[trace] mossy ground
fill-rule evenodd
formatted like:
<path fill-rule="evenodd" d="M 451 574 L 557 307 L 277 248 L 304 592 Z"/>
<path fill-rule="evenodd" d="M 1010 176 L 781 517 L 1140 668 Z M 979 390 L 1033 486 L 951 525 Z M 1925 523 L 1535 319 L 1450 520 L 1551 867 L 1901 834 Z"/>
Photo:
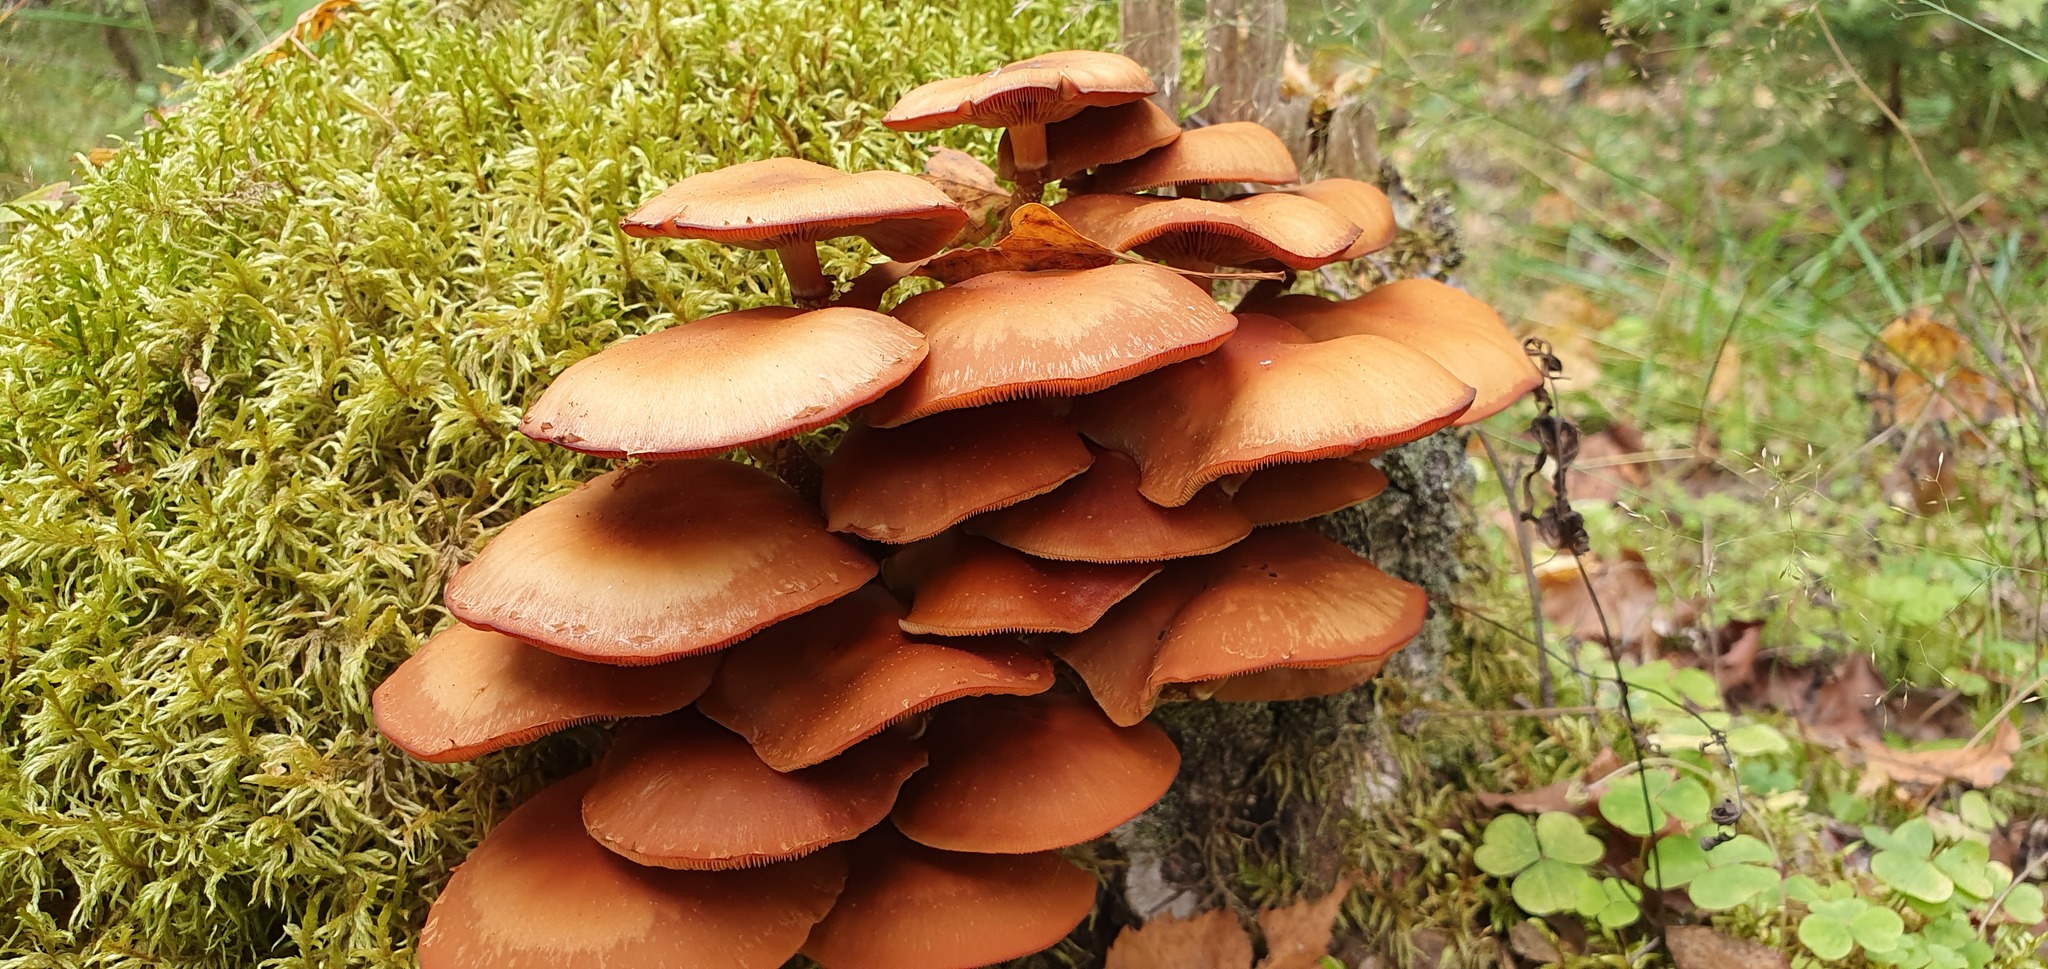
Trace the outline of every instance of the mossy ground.
<path fill-rule="evenodd" d="M 791 154 L 849 169 L 917 170 L 919 143 L 993 144 L 984 131 L 907 138 L 878 125 L 879 111 L 910 85 L 1058 47 L 1101 45 L 1114 27 L 1102 6 L 1078 18 L 1063 6 L 991 0 L 919 5 L 831 0 L 433 2 L 389 0 L 343 14 L 343 28 L 305 54 L 196 81 L 182 110 L 76 181 L 77 200 L 61 213 L 25 208 L 0 254 L 0 846 L 0 966 L 401 966 L 441 880 L 489 825 L 540 783 L 585 761 L 592 733 L 580 731 L 464 766 L 416 764 L 376 738 L 367 701 L 376 683 L 441 623 L 440 582 L 486 533 L 589 473 L 593 464 L 517 437 L 516 414 L 554 371 L 620 336 L 779 296 L 772 260 L 751 253 L 625 240 L 613 227 L 624 210 L 675 178 L 734 161 Z M 828 254 L 845 271 L 865 254 Z"/>

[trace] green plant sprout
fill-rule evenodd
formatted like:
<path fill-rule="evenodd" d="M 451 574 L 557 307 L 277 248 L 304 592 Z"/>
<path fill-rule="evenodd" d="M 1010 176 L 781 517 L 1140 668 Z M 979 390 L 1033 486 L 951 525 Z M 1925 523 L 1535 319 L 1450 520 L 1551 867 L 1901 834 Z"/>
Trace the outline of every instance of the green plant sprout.
<path fill-rule="evenodd" d="M 1509 814 L 1497 817 L 1487 825 L 1473 859 L 1482 871 L 1503 878 L 1512 878 L 1510 892 L 1518 906 L 1531 914 L 1542 915 L 1569 910 L 1583 912 L 1584 904 L 1598 898 L 1595 914 L 1606 908 L 1609 900 L 1601 884 L 1588 873 L 1585 867 L 1600 860 L 1605 851 L 1600 841 L 1587 833 L 1579 819 L 1565 812 L 1544 812 L 1532 823 L 1523 815 Z"/>

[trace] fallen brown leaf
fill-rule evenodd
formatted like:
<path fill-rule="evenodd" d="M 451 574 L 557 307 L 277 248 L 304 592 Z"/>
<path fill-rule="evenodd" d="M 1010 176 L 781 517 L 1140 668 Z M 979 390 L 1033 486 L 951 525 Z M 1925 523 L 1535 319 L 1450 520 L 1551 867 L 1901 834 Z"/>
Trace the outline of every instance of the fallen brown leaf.
<path fill-rule="evenodd" d="M 1926 309 L 1916 309 L 1886 326 L 1866 353 L 1861 369 L 1865 381 L 1871 385 L 1871 399 L 1876 418 L 1885 426 L 1903 425 L 1910 427 L 1930 421 L 1950 423 L 1966 417 L 1973 421 L 1987 421 L 2013 412 L 2013 400 L 1990 378 L 1963 363 L 1970 355 L 1970 344 L 1957 330 L 1936 319 Z"/>
<path fill-rule="evenodd" d="M 1755 680 L 1764 624 L 1762 620 L 1731 620 L 1716 633 L 1720 645 L 1716 654 L 1708 658 L 1709 672 L 1713 674 L 1719 687 L 1725 695 L 1748 686 Z"/>
<path fill-rule="evenodd" d="M 1842 658 L 1802 704 L 1791 708 L 1805 732 L 1814 739 L 1824 742 L 1855 744 L 1876 740 L 1878 736 L 1874 719 L 1887 689 L 1884 683 L 1878 676 L 1868 655 L 1861 653 L 1850 653 Z"/>
<path fill-rule="evenodd" d="M 1618 559 L 1610 561 L 1593 553 L 1573 558 L 1562 555 L 1536 570 L 1544 618 L 1569 635 L 1583 641 L 1606 641 L 1611 632 L 1616 645 L 1624 646 L 1644 642 L 1674 626 L 1674 613 L 1659 606 L 1656 583 L 1640 553 L 1624 549 Z M 1582 573 L 1590 577 L 1591 591 Z"/>
<path fill-rule="evenodd" d="M 1521 958 L 1540 964 L 1549 964 L 1563 961 L 1563 955 L 1544 933 L 1535 920 L 1526 920 L 1511 927 L 1508 938 L 1510 947 Z"/>
<path fill-rule="evenodd" d="M 1304 898 L 1285 908 L 1262 910 L 1257 917 L 1267 948 L 1267 957 L 1258 963 L 1256 969 L 1314 969 L 1328 953 L 1339 911 L 1354 884 L 1348 879 L 1340 881 L 1333 891 L 1318 899 Z"/>
<path fill-rule="evenodd" d="M 1106 956 L 1105 969 L 1245 969 L 1253 959 L 1252 943 L 1235 915 L 1227 909 L 1216 909 L 1183 920 L 1168 916 L 1149 921 L 1142 926 L 1124 929 L 1112 944 Z"/>
<path fill-rule="evenodd" d="M 1665 937 L 1674 965 L 1679 969 L 1790 969 L 1790 960 L 1786 954 L 1768 946 L 1731 938 L 1708 926 L 1674 926 L 1666 930 Z"/>
<path fill-rule="evenodd" d="M 1857 745 L 1864 759 L 1865 771 L 1857 786 L 1857 795 L 1868 796 L 1892 783 L 1929 787 L 1957 781 L 1979 788 L 1995 786 L 2013 767 L 2012 755 L 2020 748 L 2019 734 L 2009 721 L 2001 721 L 1987 743 L 1976 746 L 1909 751 L 1896 750 L 1876 739 L 1866 739 Z"/>
<path fill-rule="evenodd" d="M 1012 194 L 1001 185 L 997 175 L 989 166 L 967 153 L 952 148 L 934 147 L 926 163 L 922 178 L 934 185 L 968 213 L 968 223 L 954 239 L 953 244 L 964 244 L 987 236 L 992 217 L 1009 202 Z"/>
<path fill-rule="evenodd" d="M 1073 270 L 1097 268 L 1121 261 L 1117 253 L 1084 237 L 1046 206 L 1028 202 L 1011 215 L 1011 232 L 992 246 L 958 249 L 930 259 L 918 272 L 950 285 L 987 273 L 1005 271 Z"/>
<path fill-rule="evenodd" d="M 1502 794 L 1482 792 L 1476 795 L 1477 800 L 1488 809 L 1498 810 L 1504 807 L 1519 813 L 1530 814 L 1558 811 L 1584 814 L 1589 812 L 1593 802 L 1587 785 L 1614 772 L 1621 765 L 1618 756 L 1610 749 L 1603 748 L 1578 774 L 1539 788 Z"/>

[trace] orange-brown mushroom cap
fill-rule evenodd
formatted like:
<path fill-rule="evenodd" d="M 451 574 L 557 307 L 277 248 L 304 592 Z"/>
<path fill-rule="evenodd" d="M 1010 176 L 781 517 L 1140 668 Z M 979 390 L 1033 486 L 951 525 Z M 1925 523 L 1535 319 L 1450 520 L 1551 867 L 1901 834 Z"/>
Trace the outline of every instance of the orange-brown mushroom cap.
<path fill-rule="evenodd" d="M 1359 687 L 1377 675 L 1388 660 L 1381 658 L 1362 662 L 1319 668 L 1297 668 L 1279 667 L 1203 683 L 1205 698 L 1225 702 L 1283 702 L 1338 694 Z"/>
<path fill-rule="evenodd" d="M 1366 459 L 1367 452 L 1353 455 L 1298 464 L 1277 465 L 1252 472 L 1232 491 L 1230 502 L 1256 525 L 1267 525 L 1300 522 L 1351 507 L 1381 493 L 1388 484 L 1386 476 Z"/>
<path fill-rule="evenodd" d="M 1394 241 L 1398 230 L 1391 201 L 1379 188 L 1361 181 L 1343 178 L 1325 178 L 1288 189 L 1288 193 L 1311 199 L 1330 207 L 1361 228 L 1360 236 L 1339 256 L 1340 261 L 1354 259 L 1383 249 Z"/>
<path fill-rule="evenodd" d="M 890 587 L 912 599 L 912 607 L 899 625 L 908 633 L 925 635 L 970 636 L 1006 633 L 1078 632 L 1089 628 L 1114 604 L 1129 595 L 1160 569 L 1153 564 L 1103 564 L 1037 559 L 981 538 L 950 532 L 903 549 L 883 562 L 883 577 Z"/>
<path fill-rule="evenodd" d="M 821 499 L 829 528 L 882 542 L 907 543 L 933 536 L 965 518 L 1046 493 L 1086 470 L 1094 459 L 1076 431 L 1032 402 L 1016 401 L 940 413 L 900 427 L 886 429 L 857 425 L 849 429 L 824 467 Z"/>
<path fill-rule="evenodd" d="M 1054 680 L 1048 656 L 1011 638 L 946 641 L 910 636 L 899 628 L 905 609 L 879 586 L 870 586 L 856 594 L 773 628 L 726 655 L 713 684 L 697 704 L 704 715 L 747 738 L 763 761 L 777 770 L 792 771 L 828 760 L 892 724 L 951 699 L 984 694 L 1033 694 L 1046 691 Z"/>
<path fill-rule="evenodd" d="M 1294 270 L 1314 269 L 1338 259 L 1358 237 L 1361 229 L 1330 207 L 1309 199 L 1284 193 L 1264 193 L 1227 202 L 1106 194 L 1076 195 L 1052 207 L 1054 212 L 1089 239 L 1116 251 L 1132 251 L 1171 263 L 1216 266 L 1245 266 L 1273 262 Z"/>
<path fill-rule="evenodd" d="M 849 173 L 795 158 L 776 158 L 738 164 L 684 178 L 643 204 L 621 222 L 626 235 L 700 239 L 755 249 L 773 249 L 845 236 L 861 236 L 890 258 L 907 262 L 926 258 L 945 246 L 967 222 L 967 214 L 938 188 L 912 175 L 884 170 Z"/>
<path fill-rule="evenodd" d="M 924 336 L 887 315 L 846 306 L 806 312 L 786 307 L 766 307 L 716 315 L 615 344 L 567 368 L 545 391 L 519 426 L 525 436 L 601 457 L 683 458 L 719 454 L 741 446 L 782 439 L 824 426 L 900 384 L 925 358 Z"/>
<path fill-rule="evenodd" d="M 825 529 L 817 513 L 787 486 L 762 470 L 714 458 L 666 462 L 607 473 L 513 521 L 447 583 L 445 598 L 451 612 L 468 625 L 496 630 L 567 656 L 620 665 L 645 665 L 722 648 L 771 624 L 851 593 L 876 574 L 876 564 Z"/>
<path fill-rule="evenodd" d="M 1212 350 L 1230 334 L 1235 322 L 1203 289 L 1163 266 L 1129 263 L 1077 271 L 991 273 L 907 299 L 893 314 L 928 337 L 927 360 L 907 381 L 869 407 L 862 416 L 871 425 L 891 427 L 939 412 L 1017 398 L 1084 394 Z"/>
<path fill-rule="evenodd" d="M 1184 505 L 1169 509 L 1146 499 L 1139 491 L 1140 472 L 1130 457 L 1118 452 L 1094 447 L 1095 463 L 1078 478 L 1038 498 L 968 520 L 963 529 L 1039 558 L 1087 562 L 1150 562 L 1201 555 L 1221 550 L 1251 534 L 1253 524 L 1226 495 L 1208 488 Z"/>
<path fill-rule="evenodd" d="M 607 848 L 640 864 L 682 869 L 719 870 L 754 867 L 795 859 L 857 836 L 887 817 L 904 780 L 926 764 L 927 756 L 906 734 L 888 731 L 827 762 L 798 771 L 780 773 L 762 762 L 745 740 L 692 712 L 638 724 L 622 733 L 601 764 L 599 778 L 582 799 L 582 816 L 588 833 Z"/>
<path fill-rule="evenodd" d="M 380 684 L 371 697 L 378 730 L 413 757 L 436 763 L 464 761 L 593 720 L 654 716 L 682 708 L 697 698 L 709 684 L 718 659 L 706 656 L 635 670 L 565 658 L 496 632 L 472 628 L 458 623 L 436 634 Z"/>
<path fill-rule="evenodd" d="M 1289 150 L 1277 135 L 1255 122 L 1229 122 L 1183 132 L 1179 139 L 1134 159 L 1101 166 L 1089 180 L 1090 192 L 1119 193 L 1190 184 L 1239 183 L 1287 184 L 1298 181 L 1301 175 Z"/>
<path fill-rule="evenodd" d="M 1048 162 L 1042 177 L 1050 182 L 1097 166 L 1124 161 L 1173 142 L 1183 131 L 1170 115 L 1149 99 L 1140 99 L 1125 104 L 1084 110 L 1069 119 L 1047 125 L 1045 134 Z M 1007 133 L 999 144 L 997 172 L 1005 179 L 1015 180 L 1016 174 L 1010 137 Z"/>
<path fill-rule="evenodd" d="M 1093 908 L 1096 891 L 1094 878 L 1052 852 L 1015 855 L 994 855 L 944 851 L 919 845 L 885 826 L 854 843 L 846 888 L 830 915 L 815 928 L 801 951 L 827 969 L 969 969 L 1001 962 L 1050 947 L 1066 936 Z"/>
<path fill-rule="evenodd" d="M 882 117 L 884 126 L 906 132 L 938 130 L 964 124 L 986 127 L 1012 127 L 1025 124 L 1046 124 L 1071 118 L 1085 108 L 1109 106 L 1139 100 L 1157 91 L 1148 73 L 1137 62 L 1118 54 L 1086 50 L 1053 52 L 1018 61 L 984 74 L 936 80 L 909 91 Z"/>
<path fill-rule="evenodd" d="M 835 849 L 797 861 L 744 871 L 690 872 L 644 867 L 604 849 L 584 832 L 578 804 L 596 777 L 587 770 L 542 791 L 501 821 L 459 867 L 432 906 L 417 950 L 421 969 L 559 969 L 566 966 L 631 966 L 637 969 L 775 969 L 793 956 L 839 895 L 847 873 L 845 854 Z"/>
<path fill-rule="evenodd" d="M 931 766 L 905 786 L 890 819 L 911 840 L 945 850 L 1011 854 L 1048 850 L 1090 841 L 1142 813 L 1166 793 L 1178 770 L 1181 756 L 1163 731 L 1148 722 L 1120 728 L 1088 700 L 1062 693 L 1026 698 L 997 697 L 955 703 L 937 713 L 925 735 Z"/>
<path fill-rule="evenodd" d="M 1246 308 L 1285 319 L 1318 341 L 1363 333 L 1397 341 L 1425 354 L 1478 391 L 1472 406 L 1456 423 L 1466 425 L 1497 413 L 1541 384 L 1541 375 L 1497 313 L 1478 299 L 1435 280 L 1413 279 L 1389 283 L 1349 301 L 1334 301 L 1307 295 L 1280 296 Z"/>
<path fill-rule="evenodd" d="M 1141 469 L 1141 490 L 1148 499 L 1168 507 L 1186 504 L 1208 483 L 1224 476 L 1277 464 L 1311 461 L 1409 442 L 1449 424 L 1467 409 L 1475 392 L 1423 354 L 1383 337 L 1353 336 L 1318 343 L 1282 320 L 1256 314 L 1239 314 L 1239 331 L 1215 352 L 1077 400 L 1070 418 L 1092 441 L 1133 456 Z"/>
<path fill-rule="evenodd" d="M 1354 553 L 1297 525 L 1266 529 L 1216 555 L 1177 562 L 1113 610 L 1091 630 L 1054 643 L 1055 652 L 1082 676 L 1099 705 L 1117 724 L 1135 724 L 1149 714 L 1163 688 L 1249 674 L 1277 667 L 1316 668 L 1382 660 L 1421 630 L 1428 602 L 1420 587 L 1391 578 Z"/>

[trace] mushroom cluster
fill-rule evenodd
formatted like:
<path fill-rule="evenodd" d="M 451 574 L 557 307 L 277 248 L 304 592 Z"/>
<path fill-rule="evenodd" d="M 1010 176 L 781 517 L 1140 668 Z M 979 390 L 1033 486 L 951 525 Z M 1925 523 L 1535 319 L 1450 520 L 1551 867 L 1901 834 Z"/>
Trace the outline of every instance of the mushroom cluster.
<path fill-rule="evenodd" d="M 598 764 L 542 791 L 492 830 L 435 901 L 419 944 L 423 969 L 581 965 L 774 967 L 800 953 L 829 969 L 941 969 L 987 965 L 1052 946 L 1094 908 L 1096 880 L 1058 852 L 1100 837 L 1162 798 L 1180 765 L 1174 743 L 1146 717 L 1162 701 L 1286 701 L 1360 685 L 1422 627 L 1424 593 L 1298 523 L 1367 500 L 1387 484 L 1371 460 L 1381 450 L 1496 412 L 1538 380 L 1497 315 L 1435 281 L 1396 282 L 1348 302 L 1284 293 L 1286 275 L 1367 254 L 1392 240 L 1393 211 L 1377 188 L 1336 179 L 1305 186 L 1281 141 L 1255 124 L 1185 131 L 1144 99 L 1153 86 L 1139 66 L 1115 54 L 1070 50 L 913 90 L 884 119 L 906 132 L 966 124 L 1006 128 L 999 164 L 1019 188 L 1007 239 L 939 254 L 970 228 L 965 210 L 923 178 L 883 170 L 848 174 L 792 158 L 750 162 L 682 179 L 625 218 L 626 232 L 775 250 L 796 305 L 729 312 L 621 342 L 567 368 L 531 407 L 519 429 L 530 438 L 626 463 L 512 521 L 445 586 L 454 618 L 375 691 L 377 726 L 394 744 L 425 761 L 463 761 L 587 721 L 633 718 Z M 815 246 L 857 235 L 894 261 L 835 300 Z M 1278 278 L 1226 311 L 1208 289 L 1220 266 Z M 880 312 L 888 286 L 913 273 L 945 282 Z M 812 469 L 804 435 L 844 420 L 850 425 Z M 1049 183 L 1069 194 L 1049 210 L 1035 201 Z"/>

